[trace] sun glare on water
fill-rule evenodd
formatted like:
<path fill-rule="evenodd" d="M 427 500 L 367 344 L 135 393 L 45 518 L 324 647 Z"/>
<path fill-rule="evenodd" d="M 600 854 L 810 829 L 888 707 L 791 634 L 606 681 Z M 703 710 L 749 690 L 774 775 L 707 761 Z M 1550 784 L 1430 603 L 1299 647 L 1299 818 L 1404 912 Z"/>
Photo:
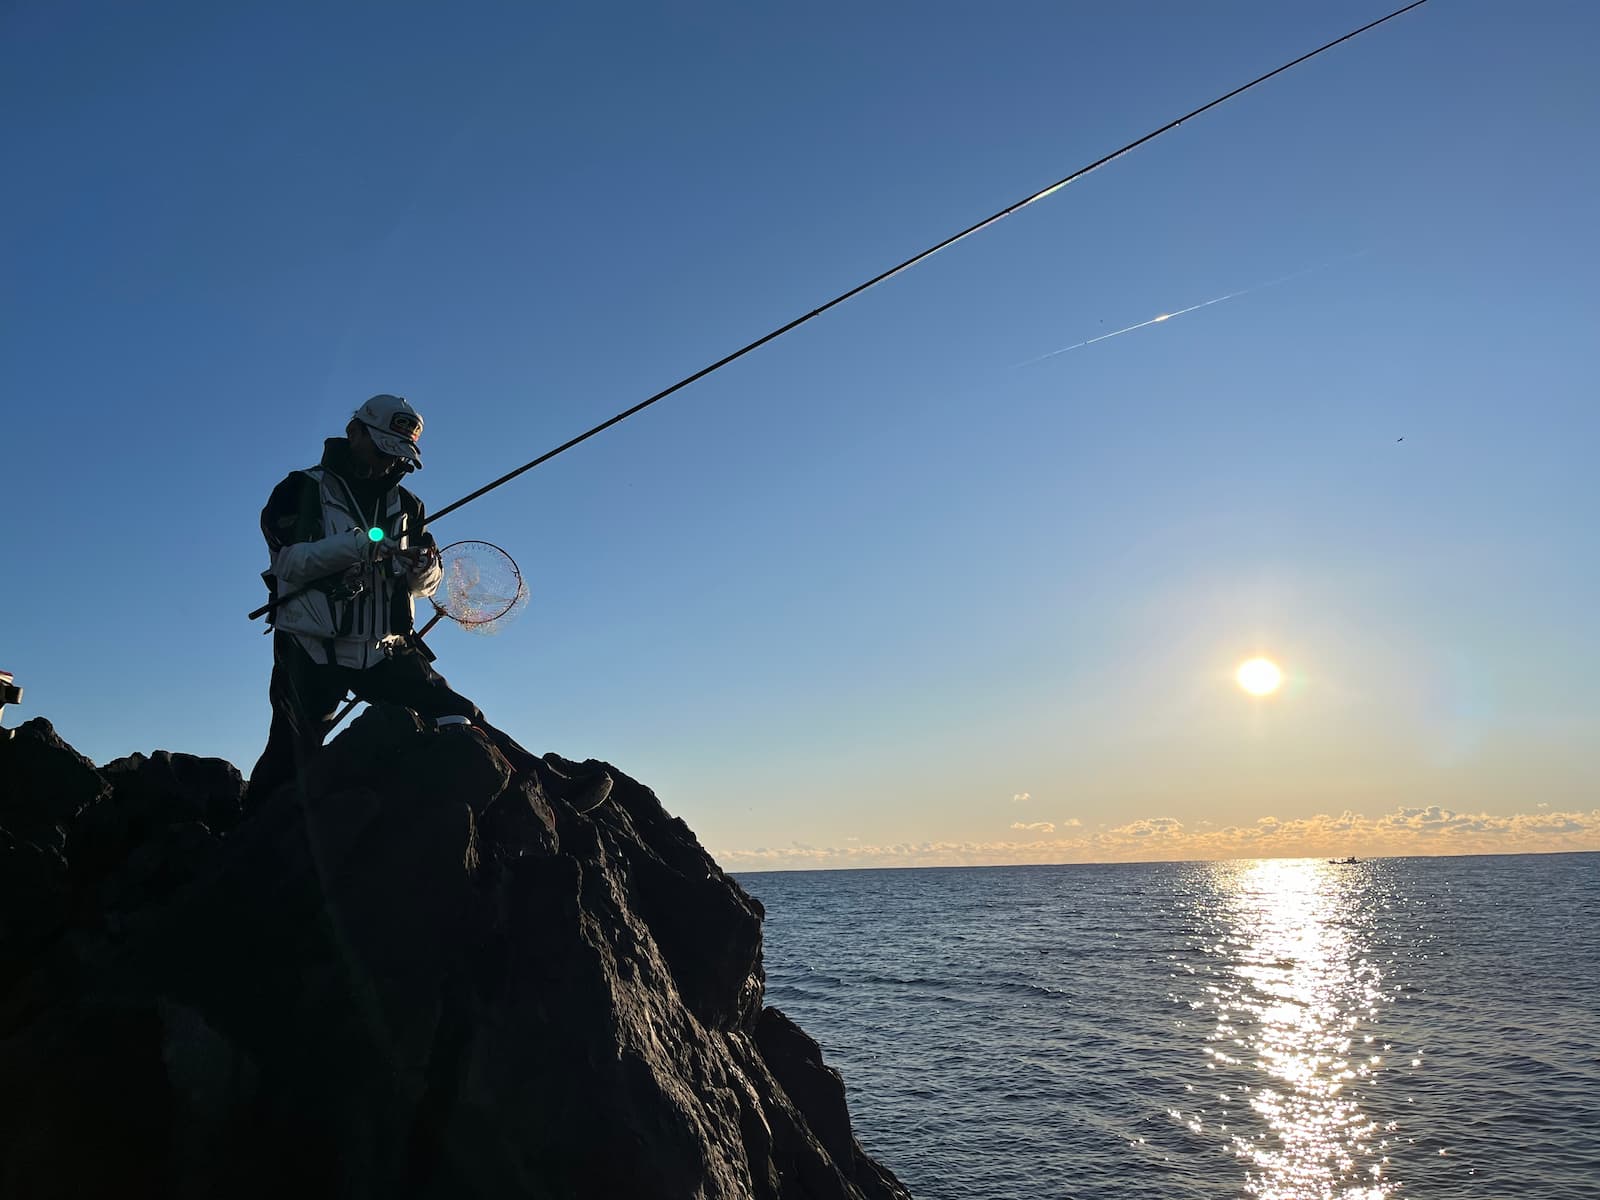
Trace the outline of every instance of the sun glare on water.
<path fill-rule="evenodd" d="M 1254 658 L 1241 664 L 1236 673 L 1236 681 L 1248 693 L 1258 696 L 1266 696 L 1276 691 L 1282 683 L 1282 673 L 1279 667 L 1267 658 Z"/>

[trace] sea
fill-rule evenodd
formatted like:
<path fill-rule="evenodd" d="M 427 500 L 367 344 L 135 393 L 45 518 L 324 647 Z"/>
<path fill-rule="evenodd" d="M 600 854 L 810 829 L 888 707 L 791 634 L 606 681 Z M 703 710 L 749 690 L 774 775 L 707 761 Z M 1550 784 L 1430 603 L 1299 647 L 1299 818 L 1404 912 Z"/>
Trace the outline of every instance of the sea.
<path fill-rule="evenodd" d="M 739 882 L 765 906 L 766 999 L 806 1029 L 843 1077 L 857 1139 L 921 1200 L 1145 1200 L 1377 1200 L 1528 1197 L 1540 1200 L 1597 1200 L 1600 1178 L 1600 854 L 1385 859 L 1346 864 L 1319 860 L 738 873 Z"/>

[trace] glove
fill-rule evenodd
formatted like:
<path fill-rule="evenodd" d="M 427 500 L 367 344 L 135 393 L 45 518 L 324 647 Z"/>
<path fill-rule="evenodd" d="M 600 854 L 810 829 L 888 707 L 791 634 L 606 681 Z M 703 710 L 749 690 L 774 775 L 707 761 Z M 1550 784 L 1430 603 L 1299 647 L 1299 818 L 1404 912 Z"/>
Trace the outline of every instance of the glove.
<path fill-rule="evenodd" d="M 429 595 L 436 589 L 441 578 L 438 550 L 429 544 L 405 549 L 398 552 L 393 561 L 396 575 L 404 579 L 408 591 L 413 595 Z"/>
<path fill-rule="evenodd" d="M 438 565 L 439 553 L 437 547 L 431 544 L 409 547 L 398 552 L 401 558 L 407 563 L 410 570 L 417 574 L 424 574 Z"/>
<path fill-rule="evenodd" d="M 358 536 L 365 543 L 369 560 L 380 560 L 394 557 L 400 550 L 400 542 L 394 538 L 386 537 L 378 541 L 372 541 L 368 532 L 363 529 L 354 530 L 354 536 Z"/>

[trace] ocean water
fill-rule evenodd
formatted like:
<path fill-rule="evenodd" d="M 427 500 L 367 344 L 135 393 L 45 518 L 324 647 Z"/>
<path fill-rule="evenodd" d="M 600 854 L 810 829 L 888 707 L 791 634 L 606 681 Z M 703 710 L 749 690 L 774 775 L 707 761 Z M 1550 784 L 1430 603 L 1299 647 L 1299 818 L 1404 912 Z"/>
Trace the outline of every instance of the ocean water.
<path fill-rule="evenodd" d="M 1600 1184 L 1600 854 L 1375 860 L 1346 866 L 1318 860 L 739 874 L 739 881 L 764 904 L 768 1000 L 807 1029 L 845 1079 L 857 1138 L 922 1200 L 991 1198 L 1361 1200 L 1537 1197 L 1541 1200 L 1596 1200 Z"/>

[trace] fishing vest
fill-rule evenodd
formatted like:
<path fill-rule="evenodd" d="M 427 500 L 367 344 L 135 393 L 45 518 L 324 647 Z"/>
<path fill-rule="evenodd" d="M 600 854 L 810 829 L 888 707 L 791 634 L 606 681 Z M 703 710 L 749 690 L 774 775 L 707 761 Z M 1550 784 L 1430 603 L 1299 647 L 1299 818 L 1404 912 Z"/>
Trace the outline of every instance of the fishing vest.
<path fill-rule="evenodd" d="M 385 643 L 413 630 L 414 607 L 406 580 L 392 559 L 365 559 L 336 574 L 313 581 L 291 584 L 275 576 L 275 596 L 280 599 L 270 620 L 276 629 L 293 634 L 314 661 L 360 669 L 372 667 L 385 658 Z M 403 549 L 411 544 L 399 485 L 389 488 L 379 500 L 380 514 L 362 512 L 347 484 L 335 473 L 320 466 L 297 472 L 308 480 L 295 541 L 274 554 L 274 573 L 279 557 L 301 543 L 349 534 L 351 530 L 368 528 L 376 515 L 376 522 Z M 315 483 L 321 526 L 309 508 L 311 483 Z"/>

